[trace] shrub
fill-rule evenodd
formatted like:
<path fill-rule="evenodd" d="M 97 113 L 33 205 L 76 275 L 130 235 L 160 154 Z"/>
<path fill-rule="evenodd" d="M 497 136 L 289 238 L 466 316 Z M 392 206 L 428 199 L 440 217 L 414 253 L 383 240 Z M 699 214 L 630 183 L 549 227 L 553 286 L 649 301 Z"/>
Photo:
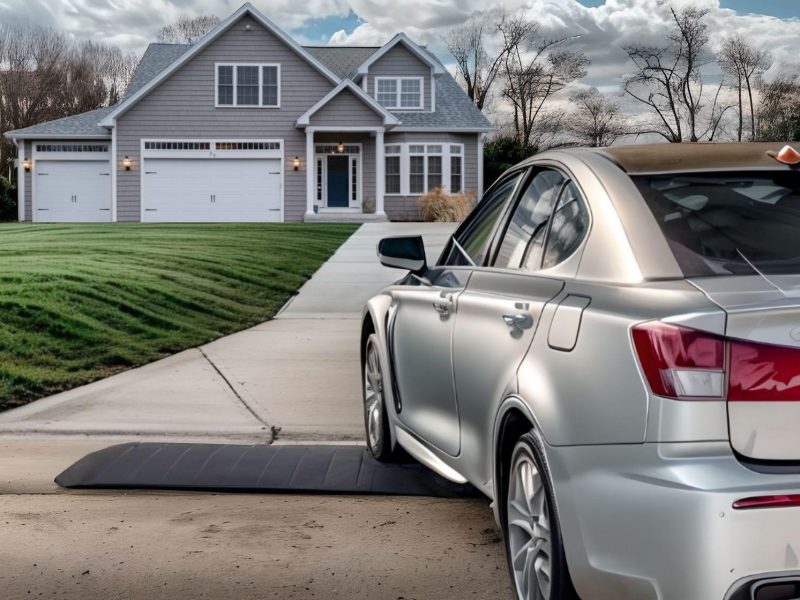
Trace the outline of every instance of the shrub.
<path fill-rule="evenodd" d="M 468 216 L 474 205 L 476 194 L 470 190 L 456 194 L 447 194 L 440 188 L 434 188 L 418 199 L 418 203 L 422 220 L 430 222 L 461 222 Z"/>
<path fill-rule="evenodd" d="M 17 209 L 17 190 L 7 178 L 0 176 L 0 221 L 10 221 L 17 220 L 18 216 Z"/>

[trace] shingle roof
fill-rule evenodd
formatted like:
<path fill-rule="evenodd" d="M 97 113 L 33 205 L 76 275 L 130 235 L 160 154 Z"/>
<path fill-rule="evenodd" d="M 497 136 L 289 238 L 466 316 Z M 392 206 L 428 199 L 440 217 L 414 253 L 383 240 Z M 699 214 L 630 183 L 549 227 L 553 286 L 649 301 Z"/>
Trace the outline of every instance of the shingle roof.
<path fill-rule="evenodd" d="M 49 135 L 56 137 L 72 136 L 79 137 L 94 137 L 107 138 L 111 135 L 108 129 L 99 126 L 98 123 L 111 111 L 112 106 L 99 109 L 43 123 L 6 133 L 9 137 L 23 137 Z"/>
<path fill-rule="evenodd" d="M 189 44 L 177 44 L 151 43 L 139 63 L 131 80 L 124 96 L 126 98 L 135 93 L 186 52 L 192 46 Z"/>
<path fill-rule="evenodd" d="M 436 129 L 455 128 L 476 129 L 491 128 L 491 124 L 470 100 L 450 74 L 446 72 L 437 78 L 435 112 L 398 112 L 392 113 L 401 121 L 400 128 L 415 127 Z M 48 135 L 62 137 L 71 135 L 83 137 L 87 136 L 110 137 L 109 131 L 97 124 L 115 107 L 107 107 L 85 113 L 40 124 L 8 133 L 13 137 Z M 148 47 L 135 71 L 124 97 L 130 97 L 186 52 L 191 46 L 187 44 L 152 43 Z M 340 78 L 350 77 L 379 47 L 306 46 L 306 50 Z M 441 64 L 432 52 L 424 50 Z"/>
<path fill-rule="evenodd" d="M 332 71 L 339 77 L 343 78 L 348 77 L 372 55 L 379 47 L 354 47 L 332 46 L 304 46 L 308 52 Z"/>

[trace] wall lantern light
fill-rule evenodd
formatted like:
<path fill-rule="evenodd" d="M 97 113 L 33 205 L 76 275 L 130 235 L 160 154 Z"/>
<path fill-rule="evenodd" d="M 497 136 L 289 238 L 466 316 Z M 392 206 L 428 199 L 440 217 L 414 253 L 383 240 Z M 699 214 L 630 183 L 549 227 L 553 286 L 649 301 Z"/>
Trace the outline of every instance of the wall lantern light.
<path fill-rule="evenodd" d="M 295 156 L 293 160 L 292 166 L 294 171 L 298 171 L 300 166 L 300 161 L 299 156 Z"/>
<path fill-rule="evenodd" d="M 340 154 L 343 153 L 344 153 L 344 146 L 343 142 L 339 142 L 337 149 Z"/>
<path fill-rule="evenodd" d="M 22 165 L 24 169 L 26 172 L 30 172 L 32 167 L 32 163 L 30 159 L 31 158 L 25 158 L 23 161 Z"/>
<path fill-rule="evenodd" d="M 126 171 L 130 171 L 131 169 L 131 161 L 129 157 L 130 156 L 125 156 L 123 160 L 123 165 Z"/>

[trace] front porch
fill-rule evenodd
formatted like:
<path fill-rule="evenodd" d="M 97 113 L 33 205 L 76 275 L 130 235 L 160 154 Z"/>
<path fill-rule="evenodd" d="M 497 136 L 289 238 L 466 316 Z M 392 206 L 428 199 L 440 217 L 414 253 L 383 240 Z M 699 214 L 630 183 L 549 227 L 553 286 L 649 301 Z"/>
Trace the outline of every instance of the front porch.
<path fill-rule="evenodd" d="M 307 186 L 307 205 L 304 220 L 310 222 L 363 222 L 386 221 L 387 217 L 383 205 L 384 188 L 383 127 L 322 128 L 306 127 Z"/>

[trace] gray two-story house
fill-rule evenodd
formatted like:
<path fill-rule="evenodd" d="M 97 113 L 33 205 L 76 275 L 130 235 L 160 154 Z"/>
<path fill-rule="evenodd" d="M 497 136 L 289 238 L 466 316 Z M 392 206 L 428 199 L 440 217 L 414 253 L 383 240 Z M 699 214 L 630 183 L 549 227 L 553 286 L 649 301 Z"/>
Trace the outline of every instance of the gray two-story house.
<path fill-rule="evenodd" d="M 382 47 L 302 46 L 248 3 L 193 45 L 151 44 L 143 56 L 124 98 L 113 106 L 7 133 L 19 149 L 19 220 L 37 222 L 258 222 L 348 218 L 417 219 L 417 197 L 438 186 L 449 192 L 482 191 L 482 138 L 492 127 L 434 55 L 401 33 Z"/>

